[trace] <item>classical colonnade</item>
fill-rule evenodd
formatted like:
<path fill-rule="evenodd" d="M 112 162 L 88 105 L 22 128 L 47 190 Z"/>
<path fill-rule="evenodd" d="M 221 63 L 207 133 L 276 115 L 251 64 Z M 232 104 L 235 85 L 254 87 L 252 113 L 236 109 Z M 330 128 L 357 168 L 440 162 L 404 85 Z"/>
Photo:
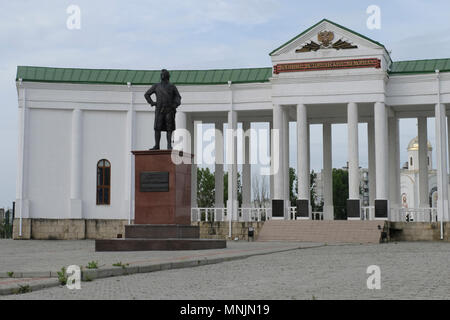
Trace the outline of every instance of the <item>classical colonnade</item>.
<path fill-rule="evenodd" d="M 348 136 L 348 156 L 349 198 L 347 202 L 348 219 L 361 219 L 359 152 L 359 123 L 367 122 L 369 181 L 369 197 L 371 206 L 375 206 L 375 218 L 388 219 L 391 208 L 399 208 L 401 203 L 400 184 L 399 119 L 396 115 L 395 109 L 388 106 L 383 102 L 373 102 L 373 116 L 360 118 L 358 103 L 350 102 L 346 105 L 346 113 Z M 270 178 L 270 195 L 272 202 L 272 218 L 288 219 L 290 205 L 289 200 L 289 123 L 292 118 L 292 114 L 296 114 L 297 134 L 297 165 L 298 183 L 297 218 L 304 219 L 311 219 L 310 188 L 310 128 L 311 120 L 308 116 L 308 109 L 315 105 L 299 104 L 295 105 L 273 105 L 272 119 L 268 121 L 271 129 L 271 154 L 273 174 Z M 235 135 L 227 144 L 227 155 L 223 153 L 223 138 L 216 139 L 215 190 L 215 199 L 216 207 L 221 208 L 223 203 L 223 192 L 224 162 L 229 173 L 228 193 L 229 197 L 226 207 L 233 212 L 233 219 L 237 218 L 237 139 Z M 450 140 L 447 136 L 447 121 L 450 128 L 450 117 L 446 118 L 445 104 L 436 104 L 435 108 L 438 187 L 438 213 L 448 220 L 448 193 L 447 152 L 450 148 L 447 144 Z M 332 136 L 332 123 L 338 123 L 326 119 L 321 122 L 323 133 L 323 194 L 324 206 L 323 219 L 333 220 L 332 159 L 332 151 L 333 139 L 340 139 Z M 427 116 L 421 114 L 418 118 L 419 156 L 419 202 L 421 208 L 429 207 L 428 188 L 427 129 Z M 245 162 L 242 167 L 242 207 L 251 208 L 251 166 L 249 162 L 250 150 L 250 139 L 243 139 L 243 151 Z M 191 145 L 195 148 L 197 135 L 194 115 L 183 112 L 177 112 L 177 126 L 188 130 L 191 134 Z M 197 167 L 195 160 L 192 169 L 192 207 L 197 207 Z M 235 131 L 238 126 L 238 112 L 230 109 L 227 113 L 227 126 Z M 216 130 L 223 133 L 223 121 L 218 120 L 213 122 Z M 251 121 L 246 120 L 241 122 L 244 133 L 250 128 Z M 255 115 L 255 122 L 261 121 Z"/>

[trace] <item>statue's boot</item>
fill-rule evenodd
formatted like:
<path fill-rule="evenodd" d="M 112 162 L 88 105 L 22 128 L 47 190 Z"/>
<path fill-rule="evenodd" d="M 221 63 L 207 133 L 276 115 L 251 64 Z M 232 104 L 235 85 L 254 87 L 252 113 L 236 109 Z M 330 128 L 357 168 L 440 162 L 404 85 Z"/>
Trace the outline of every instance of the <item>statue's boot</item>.
<path fill-rule="evenodd" d="M 172 150 L 172 131 L 167 131 L 167 148 L 168 150 Z"/>
<path fill-rule="evenodd" d="M 159 131 L 155 130 L 155 143 L 156 143 L 154 147 L 149 150 L 160 150 L 160 145 L 161 131 Z"/>

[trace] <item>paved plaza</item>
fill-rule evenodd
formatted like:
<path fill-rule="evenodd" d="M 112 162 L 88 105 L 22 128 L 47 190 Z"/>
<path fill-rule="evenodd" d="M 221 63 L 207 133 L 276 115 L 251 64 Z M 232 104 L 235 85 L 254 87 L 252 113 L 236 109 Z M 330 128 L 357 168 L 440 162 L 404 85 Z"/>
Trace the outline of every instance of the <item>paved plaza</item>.
<path fill-rule="evenodd" d="M 95 252 L 95 240 L 61 241 L 50 240 L 34 241 L 0 240 L 0 277 L 8 272 L 23 273 L 37 273 L 58 271 L 64 266 L 74 265 L 85 266 L 92 261 L 97 261 L 99 267 L 109 267 L 113 264 L 119 262 L 131 265 L 140 265 L 150 263 L 162 263 L 190 259 L 215 258 L 272 252 L 295 249 L 301 247 L 313 247 L 323 244 L 317 243 L 279 242 L 266 242 L 228 241 L 226 249 L 178 251 L 118 252 Z"/>
<path fill-rule="evenodd" d="M 255 256 L 244 259 L 192 268 L 178 269 L 95 280 L 91 282 L 82 282 L 82 290 L 69 290 L 65 287 L 55 287 L 21 295 L 2 296 L 0 299 L 231 299 L 450 299 L 450 277 L 448 277 L 448 268 L 450 261 L 450 244 L 433 242 L 425 243 L 412 243 L 404 242 L 372 245 L 343 245 L 313 246 L 309 248 Z M 366 272 L 369 265 L 378 265 L 381 269 L 381 290 L 368 290 L 366 283 L 369 276 Z M 230 250 L 244 249 L 244 243 L 230 243 Z M 62 247 L 82 246 L 84 242 L 62 243 Z M 279 243 L 257 243 L 253 246 L 279 246 Z M 124 254 L 116 253 L 118 258 L 125 260 Z M 19 252 L 24 257 L 26 252 Z M 5 263 L 2 258 L 2 268 Z"/>

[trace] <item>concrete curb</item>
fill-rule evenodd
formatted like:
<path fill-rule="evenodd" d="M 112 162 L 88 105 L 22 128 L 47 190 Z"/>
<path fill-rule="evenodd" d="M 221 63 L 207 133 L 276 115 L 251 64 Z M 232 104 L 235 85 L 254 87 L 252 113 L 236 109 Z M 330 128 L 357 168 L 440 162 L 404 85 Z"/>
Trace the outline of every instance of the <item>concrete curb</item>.
<path fill-rule="evenodd" d="M 25 287 L 28 292 L 32 292 L 48 288 L 55 287 L 60 285 L 58 280 L 56 279 L 51 279 L 54 280 L 47 283 L 28 284 L 25 281 L 23 285 L 17 284 L 16 285 L 4 288 L 0 288 L 0 296 L 8 295 L 21 294 L 20 290 Z M 21 293 L 25 293 L 27 292 L 23 292 Z"/>
<path fill-rule="evenodd" d="M 326 246 L 326 244 L 311 246 L 302 246 L 284 249 L 267 249 L 261 252 L 238 254 L 233 256 L 217 257 L 212 258 L 204 257 L 170 262 L 158 263 L 153 263 L 144 265 L 134 266 L 113 267 L 94 269 L 85 269 L 81 271 L 81 279 L 85 282 L 99 279 L 129 275 L 141 273 L 149 273 L 159 271 L 175 269 L 189 268 L 226 262 L 245 259 L 250 257 L 297 250 L 304 249 L 320 248 Z M 57 272 L 26 272 L 14 274 L 14 278 L 18 278 L 19 275 L 25 275 L 29 278 L 49 278 L 54 279 L 54 282 L 33 284 L 29 284 L 24 281 L 23 285 L 17 284 L 10 287 L 0 288 L 0 296 L 5 295 L 18 294 L 19 287 L 29 286 L 30 291 L 36 291 L 51 287 L 55 287 L 60 285 L 57 279 Z M 0 277 L 3 276 L 3 272 Z"/>

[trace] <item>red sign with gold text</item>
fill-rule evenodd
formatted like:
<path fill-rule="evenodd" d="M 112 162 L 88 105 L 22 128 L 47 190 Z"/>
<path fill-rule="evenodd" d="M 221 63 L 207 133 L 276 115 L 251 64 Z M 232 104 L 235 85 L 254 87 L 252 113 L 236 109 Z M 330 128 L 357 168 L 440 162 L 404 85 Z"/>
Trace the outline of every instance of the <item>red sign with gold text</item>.
<path fill-rule="evenodd" d="M 366 59 L 339 60 L 331 61 L 311 62 L 299 63 L 279 64 L 274 66 L 274 74 L 277 74 L 285 72 L 294 72 L 311 71 L 330 70 L 341 69 L 364 68 L 368 68 L 372 67 L 377 69 L 381 67 L 381 63 L 380 59 L 374 58 L 370 58 Z"/>

